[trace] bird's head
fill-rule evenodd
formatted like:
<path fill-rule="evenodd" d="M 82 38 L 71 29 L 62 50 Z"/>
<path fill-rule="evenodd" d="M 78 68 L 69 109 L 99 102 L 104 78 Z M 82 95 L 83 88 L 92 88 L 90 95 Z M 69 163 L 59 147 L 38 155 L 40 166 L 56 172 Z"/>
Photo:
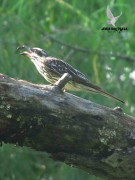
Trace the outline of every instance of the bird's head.
<path fill-rule="evenodd" d="M 35 47 L 33 48 L 23 45 L 24 46 L 20 46 L 16 49 L 19 51 L 23 51 L 21 50 L 25 49 L 25 51 L 19 53 L 22 55 L 24 55 L 28 57 L 32 60 L 42 59 L 43 58 L 49 56 L 47 54 L 43 49 Z"/>

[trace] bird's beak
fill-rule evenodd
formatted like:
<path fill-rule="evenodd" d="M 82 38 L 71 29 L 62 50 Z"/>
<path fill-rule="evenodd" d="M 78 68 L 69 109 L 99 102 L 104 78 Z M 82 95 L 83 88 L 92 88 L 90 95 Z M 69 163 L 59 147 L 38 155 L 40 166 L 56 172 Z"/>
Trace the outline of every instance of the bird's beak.
<path fill-rule="evenodd" d="M 19 54 L 22 55 L 26 55 L 27 57 L 28 53 L 29 52 L 25 51 Z"/>
<path fill-rule="evenodd" d="M 27 56 L 30 56 L 30 53 L 32 53 L 31 48 L 27 46 L 23 45 L 24 46 L 19 46 L 17 49 L 17 51 L 21 51 L 22 49 L 26 49 L 26 51 L 22 52 L 19 53 L 19 54 Z"/>

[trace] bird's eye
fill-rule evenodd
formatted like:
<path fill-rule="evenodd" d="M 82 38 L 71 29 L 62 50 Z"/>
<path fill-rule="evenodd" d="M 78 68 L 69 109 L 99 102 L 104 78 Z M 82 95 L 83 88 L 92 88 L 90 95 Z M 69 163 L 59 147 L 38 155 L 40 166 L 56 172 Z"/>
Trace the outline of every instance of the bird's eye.
<path fill-rule="evenodd" d="M 36 53 L 41 57 L 43 56 L 43 53 L 41 51 L 37 50 L 36 49 Z"/>
<path fill-rule="evenodd" d="M 45 56 L 46 58 L 47 54 L 43 49 L 37 48 L 32 48 L 31 50 L 36 54 L 41 57 L 44 56 Z"/>

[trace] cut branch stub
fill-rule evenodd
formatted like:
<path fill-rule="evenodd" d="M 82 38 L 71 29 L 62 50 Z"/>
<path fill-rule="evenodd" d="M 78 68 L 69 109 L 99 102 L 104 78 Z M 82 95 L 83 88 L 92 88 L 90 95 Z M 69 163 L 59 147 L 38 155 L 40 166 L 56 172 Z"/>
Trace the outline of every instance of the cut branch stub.
<path fill-rule="evenodd" d="M 72 79 L 72 76 L 70 74 L 66 73 L 65 72 L 62 76 L 54 85 L 59 87 L 59 89 L 63 89 L 66 84 Z"/>

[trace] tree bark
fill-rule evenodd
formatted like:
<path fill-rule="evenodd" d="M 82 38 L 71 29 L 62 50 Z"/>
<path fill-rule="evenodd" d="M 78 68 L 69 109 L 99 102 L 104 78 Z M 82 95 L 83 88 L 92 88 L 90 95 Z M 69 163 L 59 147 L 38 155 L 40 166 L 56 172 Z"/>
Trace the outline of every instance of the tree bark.
<path fill-rule="evenodd" d="M 62 161 L 68 164 L 84 170 L 89 173 L 107 180 L 135 180 L 135 118 L 125 114 L 117 110 L 102 106 L 67 93 L 61 91 L 55 86 L 49 86 L 37 85 L 24 81 L 11 78 L 1 74 L 0 77 L 0 141 L 7 143 L 15 143 L 19 145 L 29 146 L 34 149 L 50 153 L 50 154 L 53 159 Z"/>

